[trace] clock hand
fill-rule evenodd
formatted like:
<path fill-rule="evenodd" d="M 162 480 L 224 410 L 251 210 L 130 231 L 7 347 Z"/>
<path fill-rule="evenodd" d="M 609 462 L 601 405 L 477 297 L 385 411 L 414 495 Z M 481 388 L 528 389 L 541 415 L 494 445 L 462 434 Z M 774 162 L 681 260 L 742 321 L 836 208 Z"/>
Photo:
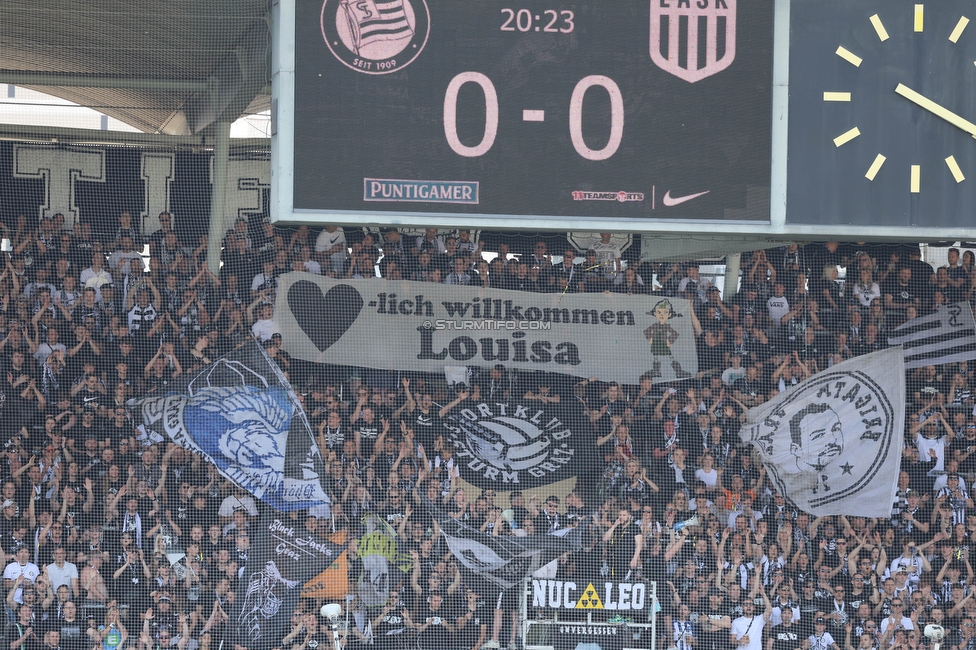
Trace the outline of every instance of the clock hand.
<path fill-rule="evenodd" d="M 972 135 L 976 138 L 976 125 L 959 116 L 901 83 L 899 83 L 895 90 L 896 93 L 948 122 Z"/>

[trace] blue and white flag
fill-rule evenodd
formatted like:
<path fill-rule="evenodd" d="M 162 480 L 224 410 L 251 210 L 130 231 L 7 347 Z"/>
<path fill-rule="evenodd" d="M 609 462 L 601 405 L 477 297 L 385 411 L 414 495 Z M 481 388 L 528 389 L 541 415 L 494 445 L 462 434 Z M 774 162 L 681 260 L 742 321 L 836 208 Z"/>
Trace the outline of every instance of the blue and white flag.
<path fill-rule="evenodd" d="M 959 302 L 939 308 L 936 312 L 912 319 L 890 332 L 888 341 L 891 346 L 900 345 L 904 348 L 905 368 L 910 369 L 976 359 L 976 327 L 970 302 Z"/>
<path fill-rule="evenodd" d="M 845 514 L 849 516 L 886 517 L 890 515 L 899 473 L 903 440 L 905 403 L 905 379 L 901 348 L 892 348 L 845 361 L 807 379 L 760 406 L 750 409 L 739 435 L 743 441 L 755 447 L 774 486 L 799 508 L 815 516 Z"/>
<path fill-rule="evenodd" d="M 306 416 L 293 390 L 278 368 L 255 341 L 218 359 L 198 372 L 170 384 L 165 392 L 129 402 L 134 411 L 138 409 L 145 427 L 200 455 L 215 465 L 223 476 L 276 510 L 289 511 L 330 504 L 319 480 L 325 475 L 323 462 Z"/>

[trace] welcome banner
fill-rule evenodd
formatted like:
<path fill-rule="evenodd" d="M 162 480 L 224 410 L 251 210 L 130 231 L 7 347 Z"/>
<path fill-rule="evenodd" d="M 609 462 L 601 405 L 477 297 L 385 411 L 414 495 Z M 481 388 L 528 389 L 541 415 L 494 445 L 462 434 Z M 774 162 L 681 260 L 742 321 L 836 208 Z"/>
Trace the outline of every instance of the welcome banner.
<path fill-rule="evenodd" d="M 689 378 L 697 372 L 694 317 L 688 300 L 616 294 L 533 293 L 409 281 L 392 282 L 380 279 L 338 280 L 303 272 L 283 274 L 279 281 L 275 319 L 284 340 L 284 350 L 294 357 L 314 362 L 395 370 L 442 372 L 446 365 L 490 366 L 500 362 L 510 368 L 547 371 L 636 384 L 642 374 L 650 373 L 656 382 Z"/>

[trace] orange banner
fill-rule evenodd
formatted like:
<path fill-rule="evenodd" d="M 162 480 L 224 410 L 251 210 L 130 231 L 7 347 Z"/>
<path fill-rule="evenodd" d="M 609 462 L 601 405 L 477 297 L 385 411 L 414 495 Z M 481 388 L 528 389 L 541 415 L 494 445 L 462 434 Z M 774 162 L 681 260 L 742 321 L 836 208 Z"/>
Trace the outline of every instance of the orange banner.
<path fill-rule="evenodd" d="M 348 590 L 348 566 L 347 553 L 345 549 L 327 569 L 305 584 L 301 593 L 301 598 L 310 598 L 318 600 L 337 600 L 344 601 Z M 344 545 L 347 537 L 346 531 L 340 531 L 326 537 L 334 543 Z"/>

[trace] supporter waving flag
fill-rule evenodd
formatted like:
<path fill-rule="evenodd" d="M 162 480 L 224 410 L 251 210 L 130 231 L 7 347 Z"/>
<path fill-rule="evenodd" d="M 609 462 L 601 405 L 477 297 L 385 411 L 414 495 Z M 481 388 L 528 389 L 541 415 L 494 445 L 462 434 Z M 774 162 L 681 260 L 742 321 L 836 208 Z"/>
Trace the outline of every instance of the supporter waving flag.
<path fill-rule="evenodd" d="M 750 409 L 740 433 L 741 440 L 755 446 L 775 487 L 802 509 L 816 516 L 840 514 L 871 517 L 889 517 L 897 486 L 903 437 L 905 404 L 905 378 L 901 348 L 893 348 L 840 363 L 807 379 L 760 406 Z"/>
<path fill-rule="evenodd" d="M 357 545 L 357 554 L 362 564 L 363 570 L 357 585 L 357 596 L 369 607 L 385 605 L 392 585 L 397 585 L 412 563 L 410 556 L 398 547 L 398 535 L 391 525 L 374 513 L 367 513 L 362 519 L 362 524 L 365 530 Z M 400 570 L 399 576 L 394 572 Z"/>
<path fill-rule="evenodd" d="M 216 465 L 221 474 L 280 512 L 329 505 L 329 500 L 320 483 L 324 467 L 305 414 L 288 382 L 256 342 L 250 342 L 192 374 L 170 384 L 164 392 L 151 393 L 142 399 L 129 402 L 133 411 L 141 413 L 142 423 L 152 440 L 159 433 L 184 448 L 199 454 Z"/>

